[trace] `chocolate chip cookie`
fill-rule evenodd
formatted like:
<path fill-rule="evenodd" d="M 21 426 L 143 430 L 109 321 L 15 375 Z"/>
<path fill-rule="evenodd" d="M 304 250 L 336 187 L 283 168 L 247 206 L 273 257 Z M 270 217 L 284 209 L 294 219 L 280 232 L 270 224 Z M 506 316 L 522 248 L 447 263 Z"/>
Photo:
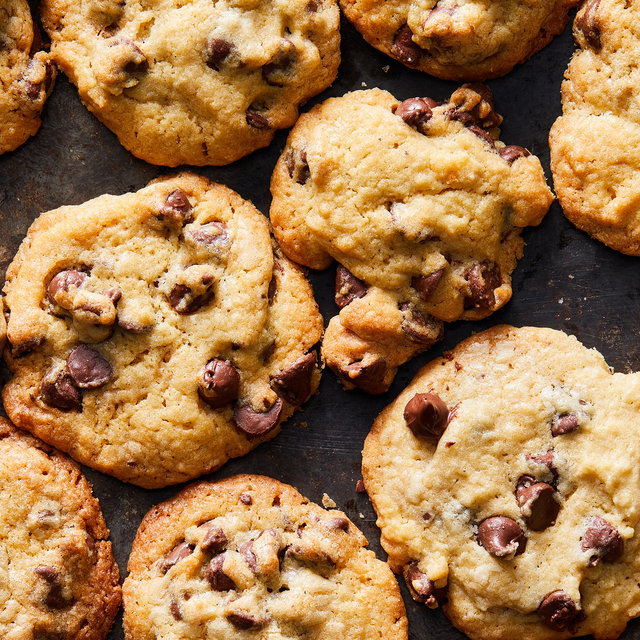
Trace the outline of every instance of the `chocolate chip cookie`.
<path fill-rule="evenodd" d="M 563 114 L 555 123 L 550 134 L 551 166 L 557 195 L 567 218 L 580 229 L 612 248 L 626 254 L 640 256 L 640 29 L 640 3 L 621 0 L 589 0 L 575 17 L 574 36 L 579 48 L 568 67 L 562 89 Z"/>
<path fill-rule="evenodd" d="M 394 571 L 403 573 L 413 598 L 431 608 L 441 605 L 453 624 L 474 640 L 544 640 L 592 634 L 597 639 L 615 639 L 640 611 L 640 503 L 640 449 L 636 435 L 640 426 L 640 373 L 614 374 L 597 351 L 585 348 L 575 338 L 551 329 L 499 326 L 464 340 L 451 352 L 425 366 L 395 402 L 379 415 L 366 441 L 363 456 L 364 481 L 377 513 L 383 543 Z"/>
<path fill-rule="evenodd" d="M 158 487 L 190 479 L 221 466 L 228 458 L 242 455 L 279 432 L 280 424 L 316 390 L 321 375 L 314 347 L 322 335 L 322 321 L 309 284 L 298 268 L 283 258 L 271 238 L 268 220 L 235 192 L 191 173 L 158 180 L 136 193 L 98 198 L 78 206 L 64 207 L 41 215 L 34 223 L 7 272 L 5 305 L 10 313 L 5 359 L 14 376 L 2 391 L 5 409 L 15 424 L 30 431 L 89 466 L 144 487 Z"/>
<path fill-rule="evenodd" d="M 97 500 L 92 496 L 91 489 L 78 467 L 65 456 L 27 434 L 19 431 L 4 418 L 0 418 L 0 573 L 1 594 L 0 635 L 4 640 L 104 640 L 112 624 L 121 600 L 118 569 L 113 557 L 107 529 Z"/>
<path fill-rule="evenodd" d="M 372 551 L 366 550 L 366 537 L 339 511 L 327 511 L 308 501 L 293 488 L 267 477 L 242 475 L 212 483 L 195 483 L 147 513 L 135 538 L 128 567 L 130 573 L 124 584 L 124 624 L 126 640 L 148 640 L 175 637 L 203 640 L 210 638 L 267 638 L 276 640 L 356 638 L 362 640 L 407 640 L 407 621 L 398 586 L 386 564 L 376 559 Z"/>
<path fill-rule="evenodd" d="M 482 319 L 507 303 L 511 296 L 510 275 L 522 253 L 521 228 L 540 223 L 552 200 L 539 160 L 523 148 L 498 141 L 498 127 L 503 119 L 495 111 L 490 89 L 479 84 L 462 86 L 444 104 L 426 97 L 398 101 L 389 93 L 377 89 L 352 93 L 326 101 L 301 117 L 292 131 L 272 177 L 271 220 L 283 251 L 293 260 L 315 269 L 324 269 L 337 260 L 335 301 L 341 312 L 330 321 L 323 343 L 323 356 L 349 389 L 355 385 L 373 394 L 386 391 L 399 365 L 436 342 L 442 335 L 442 321 Z"/>
<path fill-rule="evenodd" d="M 396 0 L 340 0 L 341 7 L 347 17 L 371 45 L 408 66 L 447 80 L 482 80 L 503 75 L 548 44 L 554 36 L 562 32 L 568 20 L 569 9 L 578 4 L 579 0 L 536 0 L 524 2 L 516 0 Z"/>
<path fill-rule="evenodd" d="M 14 150 L 36 133 L 41 124 L 40 116 L 46 99 L 52 88 L 55 76 L 55 68 L 51 65 L 49 53 L 41 50 L 41 40 L 38 27 L 33 24 L 27 0 L 0 0 L 0 153 Z"/>
<path fill-rule="evenodd" d="M 336 76 L 339 63 L 339 13 L 336 0 L 218 0 L 200 0 L 157 3 L 96 0 L 79 3 L 74 0 L 44 0 L 42 9 L 43 23 L 52 40 L 52 58 L 78 88 L 81 99 L 92 112 L 117 135 L 122 145 L 136 156 L 151 163 L 165 165 L 225 165 L 270 144 L 276 130 L 291 126 L 297 118 L 299 104 L 328 87 Z"/>

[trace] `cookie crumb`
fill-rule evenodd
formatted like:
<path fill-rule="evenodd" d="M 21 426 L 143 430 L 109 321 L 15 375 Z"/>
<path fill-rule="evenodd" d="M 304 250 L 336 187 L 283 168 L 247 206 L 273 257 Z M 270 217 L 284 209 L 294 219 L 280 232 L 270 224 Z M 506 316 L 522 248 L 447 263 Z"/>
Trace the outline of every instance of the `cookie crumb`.
<path fill-rule="evenodd" d="M 355 489 L 356 493 L 366 493 L 366 491 L 364 483 L 362 479 L 359 479 L 356 483 Z"/>
<path fill-rule="evenodd" d="M 382 67 L 383 72 L 388 73 L 390 69 L 390 65 L 386 65 Z"/>
<path fill-rule="evenodd" d="M 322 499 L 322 505 L 326 508 L 334 508 L 337 506 L 336 502 L 329 497 L 328 494 L 324 493 Z"/>

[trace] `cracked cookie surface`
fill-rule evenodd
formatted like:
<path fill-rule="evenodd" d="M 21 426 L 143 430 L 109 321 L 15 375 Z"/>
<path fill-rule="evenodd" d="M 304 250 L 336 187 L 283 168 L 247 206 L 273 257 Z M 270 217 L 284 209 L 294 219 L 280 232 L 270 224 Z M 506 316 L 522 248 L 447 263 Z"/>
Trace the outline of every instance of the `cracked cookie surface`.
<path fill-rule="evenodd" d="M 636 435 L 640 422 L 640 373 L 614 374 L 597 351 L 585 348 L 574 338 L 552 329 L 499 326 L 469 338 L 423 368 L 405 390 L 376 420 L 363 449 L 363 474 L 365 485 L 377 512 L 382 542 L 394 571 L 403 573 L 414 598 L 432 608 L 440 604 L 455 626 L 475 640 L 504 640 L 519 637 L 535 640 L 557 639 L 593 634 L 597 639 L 616 639 L 630 619 L 640 615 L 639 474 L 640 449 Z"/>
<path fill-rule="evenodd" d="M 225 165 L 271 143 L 276 130 L 291 126 L 298 116 L 298 105 L 328 87 L 336 77 L 339 60 L 339 11 L 335 0 L 195 0 L 191 2 L 148 0 L 93 0 L 79 4 L 73 0 L 47 0 L 42 4 L 43 23 L 52 40 L 52 58 L 75 84 L 85 105 L 117 135 L 122 145 L 139 158 L 160 165 Z"/>
<path fill-rule="evenodd" d="M 372 393 L 386 391 L 399 365 L 430 346 L 442 335 L 442 321 L 482 319 L 507 303 L 511 296 L 510 275 L 522 253 L 521 228 L 540 223 L 552 200 L 539 160 L 523 148 L 497 141 L 501 117 L 495 112 L 490 91 L 485 85 L 464 85 L 445 104 L 426 98 L 412 98 L 401 102 L 381 89 L 359 91 L 326 101 L 301 117 L 290 135 L 272 177 L 271 219 L 282 250 L 293 260 L 315 269 L 326 269 L 335 259 L 339 264 L 336 280 L 336 302 L 342 311 L 329 322 L 323 343 L 323 357 L 348 387 L 357 386 Z"/>
<path fill-rule="evenodd" d="M 5 359 L 14 375 L 2 391 L 5 409 L 15 424 L 30 431 L 89 466 L 145 487 L 158 487 L 190 479 L 221 466 L 228 458 L 242 455 L 279 432 L 280 424 L 317 389 L 320 373 L 316 355 L 311 349 L 322 335 L 322 320 L 303 272 L 282 256 L 271 238 L 268 219 L 235 192 L 191 173 L 156 180 L 140 191 L 119 196 L 102 196 L 78 206 L 64 207 L 42 214 L 34 223 L 7 272 L 5 305 L 10 314 Z"/>
<path fill-rule="evenodd" d="M 568 20 L 569 9 L 577 4 L 579 0 L 432 0 L 340 0 L 341 7 L 347 17 L 371 45 L 406 65 L 448 80 L 482 80 L 502 76 L 548 44 L 554 36 L 562 32 Z"/>
<path fill-rule="evenodd" d="M 34 27 L 27 0 L 0 0 L 0 153 L 14 150 L 37 132 L 41 124 L 40 116 L 46 99 L 52 88 L 55 76 L 55 68 L 51 65 L 49 53 L 40 50 L 41 41 L 37 26 Z"/>
<path fill-rule="evenodd" d="M 79 468 L 65 456 L 27 434 L 19 431 L 4 418 L 0 418 L 0 573 L 0 634 L 4 640 L 40 640 L 53 638 L 64 640 L 103 640 L 111 627 L 121 600 L 118 569 L 113 557 L 106 527 L 100 508 Z"/>
<path fill-rule="evenodd" d="M 555 122 L 550 133 L 551 167 L 558 198 L 567 218 L 580 229 L 612 248 L 626 254 L 640 256 L 640 46 L 640 2 L 619 0 L 589 0 L 582 8 L 574 21 L 574 38 L 580 49 L 575 53 L 569 65 L 562 87 L 563 115 Z"/>
<path fill-rule="evenodd" d="M 368 543 L 360 531 L 339 511 L 327 511 L 303 498 L 294 488 L 267 477 L 242 475 L 212 483 L 197 483 L 148 512 L 135 538 L 129 562 L 130 573 L 124 584 L 124 624 L 126 640 L 151 640 L 174 637 L 202 640 L 209 638 L 267 638 L 275 640 L 352 638 L 360 640 L 407 640 L 407 622 L 400 592 L 389 567 L 364 548 Z"/>

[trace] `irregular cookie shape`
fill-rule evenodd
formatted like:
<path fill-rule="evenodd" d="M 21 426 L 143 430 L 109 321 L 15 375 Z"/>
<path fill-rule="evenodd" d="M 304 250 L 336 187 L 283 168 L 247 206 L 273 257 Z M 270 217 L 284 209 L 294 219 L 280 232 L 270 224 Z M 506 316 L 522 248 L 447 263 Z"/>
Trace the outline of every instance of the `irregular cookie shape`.
<path fill-rule="evenodd" d="M 550 329 L 499 326 L 469 338 L 443 357 L 425 366 L 398 399 L 379 415 L 365 443 L 363 458 L 364 483 L 376 510 L 391 568 L 404 574 L 414 598 L 433 608 L 440 603 L 453 624 L 475 640 L 505 640 L 519 637 L 538 640 L 593 634 L 596 638 L 611 640 L 623 631 L 629 619 L 640 615 L 640 555 L 638 529 L 640 517 L 640 447 L 637 436 L 640 425 L 640 374 L 613 374 L 600 354 L 581 345 L 575 338 Z M 445 410 L 435 411 L 439 402 Z"/>
<path fill-rule="evenodd" d="M 392 572 L 367 549 L 365 536 L 339 511 L 326 511 L 303 497 L 294 488 L 263 476 L 240 475 L 213 483 L 201 482 L 190 486 L 146 514 L 134 541 L 128 568 L 130 573 L 124 584 L 124 624 L 126 640 L 153 640 L 159 637 L 175 637 L 203 640 L 214 637 L 228 639 L 256 637 L 278 640 L 352 638 L 362 640 L 407 640 L 407 623 L 403 602 Z"/>
<path fill-rule="evenodd" d="M 568 11 L 580 1 L 578 0 L 436 0 L 340 0 L 341 7 L 347 17 L 371 45 L 406 65 L 448 80 L 482 80 L 503 75 L 548 44 L 554 36 L 562 32 L 568 20 Z"/>
<path fill-rule="evenodd" d="M 300 270 L 283 257 L 271 239 L 269 221 L 249 203 L 230 190 L 189 173 L 155 181 L 137 193 L 101 197 L 75 207 L 63 207 L 38 217 L 8 271 L 5 304 L 10 313 L 5 358 L 14 375 L 3 391 L 4 407 L 13 421 L 87 465 L 148 488 L 180 482 L 220 467 L 229 457 L 240 456 L 278 433 L 280 424 L 317 389 L 320 375 L 316 354 L 311 350 L 322 334 L 322 322 L 311 289 Z"/>
<path fill-rule="evenodd" d="M 336 301 L 341 313 L 330 321 L 323 344 L 323 356 L 349 389 L 355 385 L 374 394 L 387 390 L 398 366 L 442 337 L 442 321 L 485 318 L 511 298 L 510 275 L 522 253 L 521 228 L 540 223 L 552 200 L 540 163 L 522 147 L 504 145 L 496 139 L 502 118 L 494 111 L 490 90 L 482 85 L 468 85 L 455 92 L 448 103 L 438 103 L 428 98 L 412 98 L 400 103 L 388 93 L 380 90 L 359 91 L 329 100 L 302 116 L 292 131 L 272 177 L 271 219 L 282 249 L 291 259 L 316 269 L 324 269 L 337 259 Z"/>
<path fill-rule="evenodd" d="M 118 569 L 113 557 L 107 529 L 97 500 L 92 496 L 91 489 L 78 467 L 66 457 L 32 437 L 19 431 L 5 419 L 0 418 L 0 585 L 0 636 L 5 640 L 49 639 L 84 640 L 104 640 L 111 627 L 121 600 Z"/>
<path fill-rule="evenodd" d="M 580 229 L 612 248 L 626 254 L 640 256 L 640 2 L 620 0 L 589 0 L 577 15 L 574 25 L 574 37 L 580 47 L 569 65 L 562 88 L 563 115 L 557 119 L 550 132 L 551 166 L 557 195 L 567 218 Z"/>
<path fill-rule="evenodd" d="M 328 87 L 335 78 L 340 59 L 339 13 L 336 0 L 215 0 L 148 2 L 46 0 L 43 4 L 43 23 L 52 40 L 52 57 L 77 87 L 84 104 L 117 135 L 124 148 L 145 161 L 163 165 L 225 165 L 269 144 L 276 130 L 291 126 L 298 116 L 298 105 Z"/>
<path fill-rule="evenodd" d="M 55 68 L 51 65 L 49 53 L 40 50 L 41 44 L 37 26 L 34 28 L 27 0 L 0 0 L 0 153 L 14 150 L 37 132 L 41 124 L 40 116 L 46 99 L 53 86 L 55 75 Z"/>

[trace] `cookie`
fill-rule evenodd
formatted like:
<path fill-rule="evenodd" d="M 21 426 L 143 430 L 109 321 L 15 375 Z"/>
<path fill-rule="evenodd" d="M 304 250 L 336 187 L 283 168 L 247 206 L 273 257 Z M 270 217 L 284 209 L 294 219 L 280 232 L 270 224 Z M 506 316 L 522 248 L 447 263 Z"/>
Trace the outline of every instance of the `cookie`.
<path fill-rule="evenodd" d="M 139 158 L 158 165 L 225 165 L 271 143 L 276 130 L 291 126 L 298 116 L 298 105 L 328 87 L 335 79 L 340 59 L 339 12 L 336 0 L 257 0 L 195 0 L 186 3 L 180 0 L 151 5 L 117 0 L 91 0 L 80 4 L 74 0 L 45 0 L 42 7 L 43 23 L 52 40 L 52 58 L 75 84 L 85 105 L 117 135 L 122 145 Z"/>
<path fill-rule="evenodd" d="M 3 391 L 4 408 L 16 425 L 30 431 L 89 466 L 149 489 L 187 480 L 220 467 L 228 458 L 240 456 L 278 433 L 282 422 L 316 390 L 320 375 L 317 355 L 312 349 L 322 334 L 322 321 L 310 286 L 299 269 L 283 257 L 271 238 L 268 220 L 235 192 L 191 173 L 157 180 L 136 193 L 100 197 L 85 203 L 44 213 L 35 221 L 8 270 L 5 304 L 9 314 L 5 359 L 13 375 Z"/>
<path fill-rule="evenodd" d="M 589 0 L 575 17 L 574 36 L 579 47 L 568 67 L 562 87 L 563 114 L 553 125 L 550 135 L 551 165 L 556 193 L 566 216 L 577 227 L 608 246 L 625 254 L 640 256 L 640 99 L 640 3 L 621 0 Z"/>
<path fill-rule="evenodd" d="M 229 639 L 253 637 L 288 640 L 307 638 L 326 640 L 341 638 L 407 640 L 407 619 L 398 586 L 388 566 L 375 558 L 362 533 L 339 511 L 326 511 L 303 497 L 294 488 L 264 476 L 240 475 L 213 483 L 203 482 L 191 485 L 147 514 L 136 535 L 128 565 L 130 573 L 124 584 L 124 624 L 126 640 L 152 640 L 159 637 L 204 640 L 215 637 Z"/>
<path fill-rule="evenodd" d="M 33 24 L 27 0 L 0 0 L 0 153 L 4 153 L 15 149 L 37 132 L 41 124 L 40 116 L 46 99 L 52 88 L 55 76 L 55 68 L 51 65 L 49 53 L 41 50 L 41 41 L 37 26 Z"/>
<path fill-rule="evenodd" d="M 412 98 L 401 102 L 381 89 L 355 92 L 326 101 L 301 117 L 292 131 L 272 177 L 271 220 L 283 251 L 293 260 L 315 269 L 328 268 L 334 259 L 339 263 L 336 278 L 336 303 L 341 312 L 330 321 L 323 343 L 323 356 L 349 389 L 355 385 L 374 394 L 387 390 L 398 366 L 442 337 L 442 321 L 478 320 L 503 306 L 511 297 L 510 275 L 522 253 L 521 228 L 540 223 L 552 200 L 539 160 L 522 147 L 508 146 L 497 140 L 501 117 L 495 112 L 489 88 L 478 84 L 462 86 L 443 104 L 428 98 Z"/>
<path fill-rule="evenodd" d="M 425 366 L 396 401 L 380 414 L 367 438 L 363 454 L 364 483 L 378 515 L 383 544 L 394 572 L 403 572 L 413 598 L 431 608 L 441 605 L 453 624 L 474 640 L 553 639 L 593 634 L 596 639 L 614 640 L 640 611 L 639 477 L 640 449 L 636 435 L 640 424 L 640 373 L 614 374 L 597 351 L 585 348 L 575 338 L 551 329 L 499 326 L 466 339 L 451 352 Z"/>
<path fill-rule="evenodd" d="M 397 0 L 390 2 L 383 0 L 340 0 L 341 7 L 346 16 L 371 45 L 405 65 L 447 80 L 482 80 L 502 76 L 548 44 L 554 36 L 562 32 L 567 22 L 569 9 L 578 4 L 579 0 L 535 0 L 531 3 L 517 0 Z"/>
<path fill-rule="evenodd" d="M 32 437 L 19 431 L 4 418 L 0 418 L 0 585 L 0 636 L 5 640 L 104 640 L 113 622 L 121 600 L 118 568 L 113 557 L 107 529 L 97 500 L 92 495 L 90 486 L 77 466 L 65 456 Z"/>

